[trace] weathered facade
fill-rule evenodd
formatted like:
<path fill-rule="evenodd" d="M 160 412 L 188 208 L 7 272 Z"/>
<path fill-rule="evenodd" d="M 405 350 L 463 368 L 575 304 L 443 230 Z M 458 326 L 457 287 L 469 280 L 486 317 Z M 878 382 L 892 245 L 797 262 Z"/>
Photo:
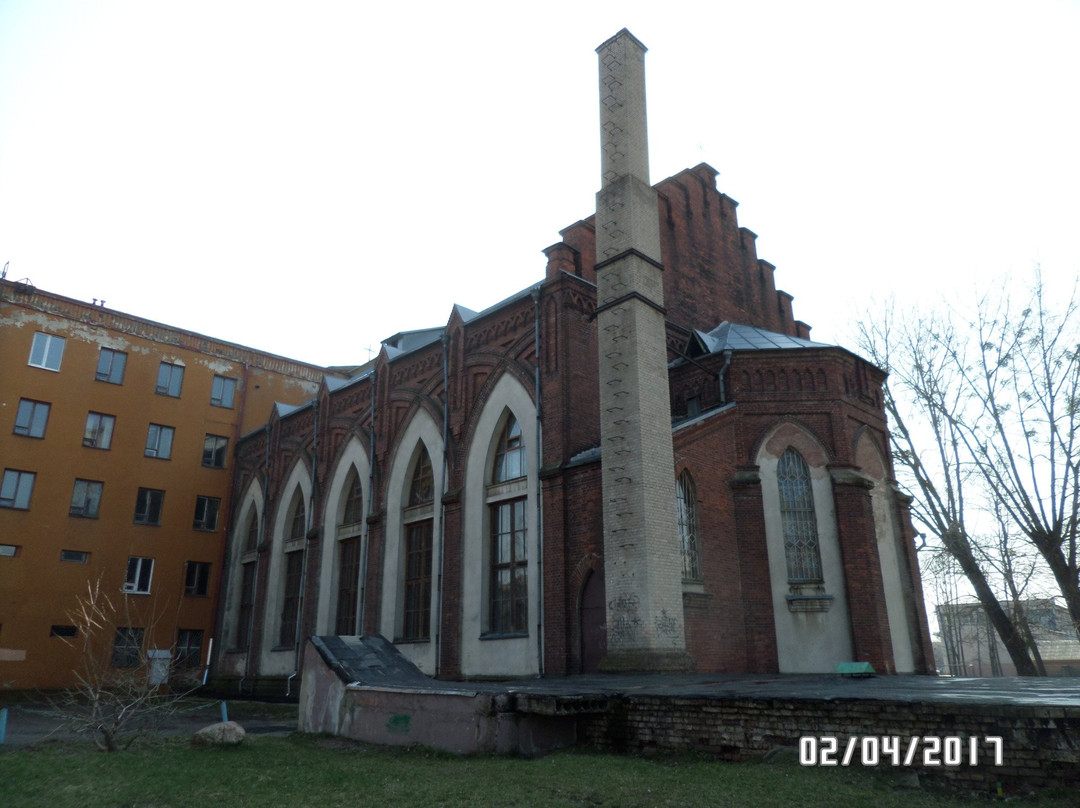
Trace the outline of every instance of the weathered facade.
<path fill-rule="evenodd" d="M 703 164 L 650 186 L 644 144 L 643 47 L 625 30 L 601 47 L 601 103 L 616 111 L 603 127 L 604 153 L 630 154 L 629 168 L 607 164 L 597 215 L 568 227 L 547 251 L 547 275 L 534 286 L 481 313 L 454 306 L 444 326 L 388 338 L 378 356 L 349 380 L 326 380 L 302 408 L 278 407 L 267 424 L 239 442 L 217 668 L 220 681 L 242 689 L 293 689 L 307 636 L 381 633 L 427 674 L 458 678 L 560 675 L 603 669 L 824 672 L 844 661 L 868 661 L 881 672 L 931 672 L 933 663 L 907 504 L 894 488 L 882 401 L 883 373 L 844 349 L 809 341 L 809 327 L 794 319 L 791 296 L 775 288 L 772 265 L 756 257 L 754 234 L 738 225 L 735 202 L 716 191 L 716 171 Z M 617 108 L 640 103 L 628 118 Z"/>
<path fill-rule="evenodd" d="M 201 679 L 214 631 L 232 483 L 233 455 L 240 436 L 264 421 L 276 401 L 303 402 L 316 392 L 326 370 L 39 290 L 27 283 L 0 280 L 0 342 L 4 350 L 0 381 L 0 688 L 45 689 L 73 686 L 77 669 L 84 673 L 83 640 L 91 640 L 93 655 L 106 666 L 133 667 L 150 655 L 162 665 L 160 675 Z M 116 625 L 104 626 L 95 637 L 85 638 L 72 614 L 94 586 L 115 606 Z"/>

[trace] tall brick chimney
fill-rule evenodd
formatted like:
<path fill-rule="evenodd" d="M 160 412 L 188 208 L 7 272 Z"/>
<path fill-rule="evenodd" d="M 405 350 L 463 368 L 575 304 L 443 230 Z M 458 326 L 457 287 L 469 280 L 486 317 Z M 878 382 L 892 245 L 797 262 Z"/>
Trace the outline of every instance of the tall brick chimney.
<path fill-rule="evenodd" d="M 694 663 L 686 651 L 682 599 L 682 561 L 677 522 L 662 273 L 657 198 L 649 180 L 647 146 L 643 44 L 625 29 L 599 46 L 602 162 L 602 187 L 597 196 L 596 231 L 597 310 L 601 415 L 605 580 L 607 599 L 607 652 L 601 670 L 671 671 L 692 669 Z"/>

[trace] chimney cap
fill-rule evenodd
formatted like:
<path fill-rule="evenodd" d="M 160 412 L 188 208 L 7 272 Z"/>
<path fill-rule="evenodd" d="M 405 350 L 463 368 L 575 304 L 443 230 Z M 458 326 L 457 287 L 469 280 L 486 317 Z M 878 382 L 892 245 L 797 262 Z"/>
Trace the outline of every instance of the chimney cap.
<path fill-rule="evenodd" d="M 647 47 L 625 27 L 608 39 L 604 41 L 601 45 L 596 48 L 596 53 L 600 52 L 615 40 L 625 36 L 627 37 L 640 48 L 643 53 L 648 51 Z"/>

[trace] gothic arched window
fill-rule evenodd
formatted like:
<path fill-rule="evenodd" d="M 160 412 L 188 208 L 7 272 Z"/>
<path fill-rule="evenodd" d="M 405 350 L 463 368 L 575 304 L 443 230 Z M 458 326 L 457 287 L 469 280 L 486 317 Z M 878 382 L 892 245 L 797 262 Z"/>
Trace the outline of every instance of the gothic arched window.
<path fill-rule="evenodd" d="M 683 578 L 689 580 L 700 580 L 701 576 L 700 554 L 698 528 L 696 487 L 692 477 L 688 470 L 684 470 L 677 479 L 676 484 L 678 522 L 683 566 Z"/>
<path fill-rule="evenodd" d="M 258 523 L 258 515 L 256 510 L 253 506 L 249 512 L 245 536 L 244 552 L 252 552 L 257 549 L 259 528 Z"/>
<path fill-rule="evenodd" d="M 257 509 L 254 505 L 249 509 L 245 532 L 245 539 L 242 555 L 240 579 L 240 593 L 233 647 L 246 651 L 251 638 L 251 629 L 255 603 L 254 604 L 257 557 L 255 554 L 259 544 L 259 517 Z"/>
<path fill-rule="evenodd" d="M 527 631 L 527 537 L 526 510 L 527 496 L 523 485 L 511 491 L 496 489 L 489 500 L 490 531 L 489 630 L 492 634 L 522 633 Z M 526 474 L 526 454 L 520 424 L 512 414 L 508 414 L 496 445 L 495 457 L 490 481 L 492 486 L 524 478 Z"/>
<path fill-rule="evenodd" d="M 402 640 L 427 640 L 430 634 L 433 530 L 434 520 L 434 478 L 428 450 L 421 444 L 408 490 L 407 504 L 403 517 L 405 532 L 404 616 Z"/>
<path fill-rule="evenodd" d="M 522 436 L 521 428 L 516 418 L 511 413 L 507 418 L 496 448 L 494 471 L 492 477 L 492 483 L 502 482 L 520 478 L 526 474 L 525 451 Z"/>
<path fill-rule="evenodd" d="M 288 513 L 288 534 L 285 539 L 285 560 L 284 585 L 278 647 L 293 647 L 297 641 L 297 635 L 304 553 L 302 542 L 306 533 L 306 509 L 302 492 L 298 487 L 293 496 Z"/>
<path fill-rule="evenodd" d="M 335 624 L 335 634 L 344 636 L 356 634 L 356 625 L 360 569 L 361 539 L 360 524 L 362 520 L 363 493 L 358 472 L 354 466 L 349 470 L 341 519 L 337 527 L 338 549 L 337 579 L 338 583 Z"/>
<path fill-rule="evenodd" d="M 802 456 L 794 449 L 789 447 L 780 458 L 777 468 L 780 510 L 789 583 L 822 583 L 823 579 L 818 537 L 816 515 L 808 466 Z"/>
<path fill-rule="evenodd" d="M 362 511 L 363 493 L 358 474 L 354 466 L 349 473 L 344 509 L 340 525 L 352 525 L 360 522 L 362 518 Z"/>

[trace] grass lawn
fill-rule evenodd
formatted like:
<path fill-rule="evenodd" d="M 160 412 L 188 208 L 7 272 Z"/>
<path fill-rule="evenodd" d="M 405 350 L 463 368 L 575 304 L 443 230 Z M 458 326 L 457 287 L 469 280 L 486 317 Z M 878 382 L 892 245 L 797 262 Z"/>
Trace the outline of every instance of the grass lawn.
<path fill-rule="evenodd" d="M 535 759 L 454 756 L 420 749 L 389 750 L 320 736 L 295 735 L 287 737 L 248 737 L 239 748 L 197 749 L 180 740 L 141 745 L 123 753 L 101 754 L 83 742 L 0 749 L 0 805 L 4 808 L 162 808 L 177 806 L 252 808 L 259 806 L 316 806 L 320 808 L 394 806 L 553 806 L 722 806 L 824 808 L 858 806 L 891 807 L 992 805 L 1001 801 L 929 787 L 903 788 L 895 777 L 858 769 L 802 769 L 793 761 L 732 764 L 691 756 L 645 758 L 570 751 Z M 1050 793 L 1007 801 L 1010 805 L 1026 808 L 1075 808 L 1076 794 Z"/>

